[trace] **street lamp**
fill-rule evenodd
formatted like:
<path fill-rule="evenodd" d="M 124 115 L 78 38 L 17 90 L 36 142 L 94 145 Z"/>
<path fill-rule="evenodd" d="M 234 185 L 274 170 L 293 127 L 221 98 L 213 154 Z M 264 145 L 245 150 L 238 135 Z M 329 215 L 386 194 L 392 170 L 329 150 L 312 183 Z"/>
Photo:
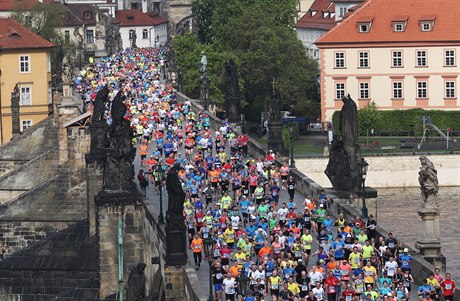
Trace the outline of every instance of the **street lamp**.
<path fill-rule="evenodd" d="M 365 157 L 361 157 L 361 159 L 359 163 L 360 172 L 362 183 L 362 216 L 365 218 L 369 217 L 368 216 L 368 210 L 366 206 L 365 193 L 365 183 L 368 167 L 369 164 L 367 162 L 364 158 Z"/>
<path fill-rule="evenodd" d="M 249 288 L 249 282 L 250 279 L 245 274 L 243 270 L 240 275 L 236 278 L 238 294 L 243 297 L 246 296 Z"/>
<path fill-rule="evenodd" d="M 295 167 L 294 152 L 294 127 L 292 124 L 289 126 L 290 140 L 290 168 L 297 168 Z"/>
<path fill-rule="evenodd" d="M 208 301 L 214 301 L 212 285 L 212 259 L 216 242 L 213 238 L 209 237 L 208 237 L 203 240 L 205 257 L 207 259 L 209 266 L 209 294 Z"/>
<path fill-rule="evenodd" d="M 154 179 L 156 183 L 159 183 L 160 204 L 160 212 L 158 218 L 158 223 L 160 224 L 164 224 L 165 222 L 163 212 L 163 206 L 162 189 L 164 177 L 165 172 L 160 164 L 158 164 L 153 174 L 154 174 Z"/>

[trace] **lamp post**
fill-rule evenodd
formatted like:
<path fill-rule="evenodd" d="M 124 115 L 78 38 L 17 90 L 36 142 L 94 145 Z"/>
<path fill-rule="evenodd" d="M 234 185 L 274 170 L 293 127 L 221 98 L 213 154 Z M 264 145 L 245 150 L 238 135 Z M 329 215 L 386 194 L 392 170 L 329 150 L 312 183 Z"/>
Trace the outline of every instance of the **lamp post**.
<path fill-rule="evenodd" d="M 369 164 L 367 162 L 364 158 L 365 157 L 361 157 L 361 159 L 359 163 L 360 172 L 362 183 L 362 216 L 365 218 L 369 217 L 368 216 L 368 210 L 366 206 L 365 191 L 365 183 L 368 167 Z"/>
<path fill-rule="evenodd" d="M 162 189 L 164 177 L 165 172 L 160 164 L 158 164 L 153 174 L 154 174 L 154 179 L 156 183 L 159 183 L 159 187 L 160 203 L 160 212 L 158 218 L 158 223 L 160 224 L 164 224 L 165 222 L 163 212 L 163 200 Z"/>
<path fill-rule="evenodd" d="M 249 286 L 249 281 L 250 279 L 245 274 L 243 270 L 240 275 L 236 278 L 238 294 L 243 297 L 247 295 L 248 290 Z"/>
<path fill-rule="evenodd" d="M 212 266 L 212 257 L 214 253 L 214 250 L 216 242 L 213 238 L 210 237 L 203 239 L 205 258 L 207 259 L 209 266 L 209 294 L 208 301 L 214 301 L 212 285 L 212 270 L 211 272 Z"/>
<path fill-rule="evenodd" d="M 296 168 L 295 164 L 294 155 L 294 126 L 292 125 L 289 126 L 290 140 L 290 168 Z"/>

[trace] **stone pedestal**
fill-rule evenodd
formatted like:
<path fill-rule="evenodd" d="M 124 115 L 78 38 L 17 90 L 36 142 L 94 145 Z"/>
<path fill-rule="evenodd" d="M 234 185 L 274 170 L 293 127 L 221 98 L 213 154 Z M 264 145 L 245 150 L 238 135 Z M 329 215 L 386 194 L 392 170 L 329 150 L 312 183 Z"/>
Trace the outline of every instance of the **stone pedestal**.
<path fill-rule="evenodd" d="M 416 243 L 416 247 L 420 250 L 420 254 L 425 257 L 436 257 L 441 255 L 441 246 L 439 228 L 439 209 L 435 208 L 423 208 L 418 210 L 418 214 L 422 220 L 422 231 L 421 236 Z"/>
<path fill-rule="evenodd" d="M 72 187 L 81 183 L 86 180 L 86 171 L 85 156 L 88 152 L 90 147 L 90 136 L 88 127 L 74 126 L 68 126 L 67 129 L 68 151 L 68 159 L 69 165 L 71 169 L 71 179 L 70 177 Z"/>
<path fill-rule="evenodd" d="M 186 228 L 184 223 L 184 219 L 182 215 L 178 215 L 167 213 L 166 218 L 166 225 L 165 229 L 166 233 L 166 259 L 165 266 L 185 266 L 187 263 L 188 255 L 187 257 L 186 232 Z"/>
<path fill-rule="evenodd" d="M 57 106 L 58 113 L 59 133 L 59 163 L 61 164 L 68 161 L 68 142 L 67 135 L 68 137 L 67 128 L 63 126 L 67 122 L 75 118 L 80 115 L 80 111 L 77 105 L 72 102 L 65 102 L 66 99 L 65 96 L 61 105 Z"/>
<path fill-rule="evenodd" d="M 103 184 L 102 165 L 100 161 L 94 154 L 90 153 L 85 156 L 86 162 L 87 196 L 87 212 L 89 227 L 89 235 L 93 235 L 96 234 L 96 217 L 95 196 L 102 190 Z"/>
<path fill-rule="evenodd" d="M 269 133 L 268 146 L 268 150 L 273 150 L 275 154 L 279 154 L 281 153 L 283 149 L 282 130 L 282 123 L 278 121 L 270 121 L 269 124 Z"/>
<path fill-rule="evenodd" d="M 129 191 L 110 192 L 102 191 L 95 197 L 96 215 L 96 235 L 99 263 L 98 270 L 98 274 L 100 282 L 99 294 L 100 300 L 119 291 L 118 276 L 119 259 L 118 244 L 118 225 L 120 218 L 123 226 L 122 235 L 122 241 L 123 255 L 122 260 L 124 285 L 125 287 L 129 272 L 138 262 L 150 263 L 150 258 L 144 258 L 143 250 L 148 246 L 144 246 L 145 236 L 145 212 L 142 203 L 142 196 L 136 191 L 127 192 Z"/>
<path fill-rule="evenodd" d="M 166 296 L 166 301 L 179 301 L 188 300 L 186 293 L 185 284 L 185 271 L 184 267 L 177 267 L 169 266 L 164 268 L 165 274 L 165 286 L 166 290 L 165 294 Z"/>
<path fill-rule="evenodd" d="M 237 123 L 241 121 L 240 102 L 240 101 L 239 97 L 234 97 L 228 96 L 226 97 L 225 97 L 227 108 L 228 121 L 231 123 Z"/>
<path fill-rule="evenodd" d="M 108 55 L 107 54 L 107 53 L 105 45 L 105 39 L 101 38 L 96 38 L 95 45 L 96 45 L 95 56 L 97 58 L 103 57 Z"/>

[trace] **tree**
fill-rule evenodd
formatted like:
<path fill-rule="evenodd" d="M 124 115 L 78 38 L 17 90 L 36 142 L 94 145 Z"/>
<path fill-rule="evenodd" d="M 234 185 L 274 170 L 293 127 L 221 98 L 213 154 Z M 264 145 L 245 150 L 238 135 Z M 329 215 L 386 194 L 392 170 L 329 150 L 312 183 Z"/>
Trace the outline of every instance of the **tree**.
<path fill-rule="evenodd" d="M 197 30 L 198 40 L 203 44 L 208 44 L 212 42 L 214 36 L 213 32 L 212 21 L 213 12 L 216 6 L 217 1 L 213 0 L 194 0 L 192 3 L 192 11 L 195 17 L 197 23 L 198 31 Z"/>
<path fill-rule="evenodd" d="M 57 73 L 56 66 L 60 66 L 61 62 L 57 62 L 60 53 L 73 53 L 74 45 L 64 43 L 64 38 L 58 29 L 62 27 L 64 22 L 64 18 L 67 13 L 67 9 L 61 4 L 54 2 L 47 4 L 40 2 L 35 3 L 30 7 L 30 1 L 24 0 L 16 0 L 15 9 L 12 17 L 19 23 L 28 28 L 43 38 L 59 46 L 53 49 L 51 53 L 51 60 L 53 73 Z"/>
<path fill-rule="evenodd" d="M 367 105 L 359 109 L 359 121 L 358 123 L 359 127 L 359 131 L 361 135 L 365 135 L 369 129 L 377 129 L 379 122 L 379 117 L 378 108 L 374 101 L 372 102 Z"/>

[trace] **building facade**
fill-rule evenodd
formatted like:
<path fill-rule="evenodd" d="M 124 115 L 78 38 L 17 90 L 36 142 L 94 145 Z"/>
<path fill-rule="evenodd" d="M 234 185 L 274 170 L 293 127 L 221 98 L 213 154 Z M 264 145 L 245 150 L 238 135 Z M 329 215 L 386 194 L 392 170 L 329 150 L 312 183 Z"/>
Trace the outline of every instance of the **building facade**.
<path fill-rule="evenodd" d="M 460 27 L 460 20 L 454 12 L 459 10 L 454 1 L 432 0 L 370 0 L 345 20 L 319 39 L 316 44 L 320 50 L 321 102 L 321 111 L 322 121 L 330 121 L 334 112 L 342 107 L 341 98 L 348 93 L 357 103 L 358 107 L 362 107 L 373 101 L 381 110 L 406 109 L 416 108 L 450 110 L 460 109 L 458 98 L 458 78 L 459 72 L 457 59 L 460 49 L 460 31 L 451 29 Z M 407 15 L 400 15 L 403 11 Z"/>
<path fill-rule="evenodd" d="M 0 85 L 1 89 L 0 94 L 0 143 L 3 144 L 11 139 L 12 133 L 11 94 L 16 84 L 18 84 L 20 95 L 20 126 L 22 131 L 46 118 L 51 111 L 51 71 L 50 52 L 54 44 L 42 38 L 13 20 L 9 18 L 0 18 Z"/>

